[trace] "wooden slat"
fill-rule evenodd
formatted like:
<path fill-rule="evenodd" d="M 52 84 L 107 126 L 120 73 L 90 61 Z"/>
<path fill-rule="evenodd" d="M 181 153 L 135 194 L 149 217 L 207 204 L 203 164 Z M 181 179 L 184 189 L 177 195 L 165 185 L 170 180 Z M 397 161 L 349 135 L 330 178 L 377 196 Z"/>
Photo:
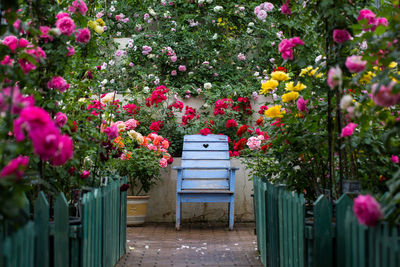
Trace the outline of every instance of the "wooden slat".
<path fill-rule="evenodd" d="M 345 246 L 346 227 L 345 223 L 345 219 L 346 213 L 348 208 L 352 206 L 352 200 L 347 196 L 349 195 L 343 194 L 336 203 L 336 240 L 337 262 L 337 267 L 343 267 L 345 264 L 346 253 Z"/>
<path fill-rule="evenodd" d="M 184 138 L 184 142 L 191 141 L 228 141 L 227 136 L 221 135 L 215 135 L 211 134 L 209 135 L 185 135 Z"/>
<path fill-rule="evenodd" d="M 314 205 L 314 252 L 315 266 L 322 266 L 331 267 L 333 263 L 333 259 L 332 240 L 333 236 L 332 231 L 332 209 L 331 205 L 325 196 L 321 195 L 317 200 Z"/>
<path fill-rule="evenodd" d="M 299 244 L 298 248 L 299 252 L 299 265 L 300 267 L 304 267 L 305 265 L 305 248 L 306 250 L 305 237 L 304 231 L 305 229 L 305 202 L 304 195 L 300 194 L 299 200 L 299 204 L 300 208 L 298 211 L 299 222 Z"/>
<path fill-rule="evenodd" d="M 204 159 L 219 160 L 223 159 L 224 160 L 229 160 L 229 152 L 227 151 L 183 151 L 182 154 L 182 160 L 189 160 Z"/>
<path fill-rule="evenodd" d="M 69 210 L 68 203 L 63 193 L 62 193 L 57 197 L 54 209 L 55 230 L 54 241 L 54 266 L 61 267 L 69 267 Z"/>
<path fill-rule="evenodd" d="M 284 242 L 285 244 L 284 235 L 284 230 L 283 211 L 283 200 L 284 190 L 282 187 L 279 191 L 278 200 L 278 210 L 279 236 L 279 241 L 280 239 L 279 246 L 279 253 L 280 263 L 280 267 L 284 267 L 284 254 L 285 256 L 284 247 Z"/>
<path fill-rule="evenodd" d="M 49 216 L 49 204 L 43 192 L 40 191 L 35 201 L 34 219 L 35 223 L 35 230 L 37 237 L 36 236 L 35 257 L 35 266 L 41 266 L 45 267 L 49 266 Z"/>
<path fill-rule="evenodd" d="M 189 167 L 193 168 L 198 167 L 230 167 L 230 161 L 228 160 L 182 160 L 182 167 Z"/>
<path fill-rule="evenodd" d="M 184 142 L 183 145 L 183 151 L 224 151 L 229 150 L 229 145 L 226 141 L 222 142 L 209 142 L 204 141 L 200 142 Z"/>
<path fill-rule="evenodd" d="M 187 178 L 194 178 L 192 179 L 199 178 L 208 178 L 212 179 L 219 178 L 223 178 L 228 179 L 229 177 L 229 171 L 227 170 L 194 170 L 188 169 L 190 170 L 183 170 L 182 172 L 182 176 L 184 179 Z"/>
<path fill-rule="evenodd" d="M 211 190 L 216 189 L 229 189 L 229 182 L 227 179 L 219 180 L 201 180 L 197 179 L 193 180 L 184 179 L 182 182 L 182 188 L 183 190 L 188 189 L 200 189 L 198 190 L 205 189 Z"/>
<path fill-rule="evenodd" d="M 352 229 L 352 224 L 353 218 L 351 207 L 348 207 L 346 211 L 345 221 L 344 226 L 345 231 L 344 236 L 345 254 L 344 259 L 345 263 L 345 267 L 352 267 L 352 258 L 353 256 L 351 252 Z"/>

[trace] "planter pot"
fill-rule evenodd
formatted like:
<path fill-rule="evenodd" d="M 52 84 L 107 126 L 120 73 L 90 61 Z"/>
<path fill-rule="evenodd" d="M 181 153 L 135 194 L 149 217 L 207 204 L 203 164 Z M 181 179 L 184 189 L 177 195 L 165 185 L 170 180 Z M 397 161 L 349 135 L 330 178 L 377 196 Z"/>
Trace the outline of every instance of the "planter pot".
<path fill-rule="evenodd" d="M 127 225 L 130 226 L 136 226 L 143 225 L 145 221 L 147 212 L 147 207 L 150 196 L 127 196 Z"/>

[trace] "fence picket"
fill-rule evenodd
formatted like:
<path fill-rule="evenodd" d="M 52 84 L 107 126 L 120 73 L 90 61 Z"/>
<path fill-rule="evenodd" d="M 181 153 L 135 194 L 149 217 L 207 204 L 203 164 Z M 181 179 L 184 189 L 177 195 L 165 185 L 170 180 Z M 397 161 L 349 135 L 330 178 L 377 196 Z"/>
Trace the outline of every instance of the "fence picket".
<path fill-rule="evenodd" d="M 284 241 L 285 243 L 284 238 L 283 228 L 284 223 L 283 216 L 283 201 L 284 189 L 282 188 L 280 188 L 278 192 L 278 222 L 279 234 L 279 238 L 280 242 L 279 243 L 279 254 L 280 262 L 279 260 L 280 266 L 280 267 L 284 267 Z"/>
<path fill-rule="evenodd" d="M 346 248 L 346 244 L 345 240 L 346 236 L 346 225 L 345 220 L 347 209 L 352 206 L 352 201 L 347 194 L 343 194 L 336 203 L 336 240 L 337 262 L 337 267 L 341 267 L 345 266 Z"/>
<path fill-rule="evenodd" d="M 328 200 L 322 194 L 317 200 L 314 205 L 314 260 L 315 258 L 314 266 L 321 266 L 332 267 L 333 258 L 332 243 L 332 207 Z"/>
<path fill-rule="evenodd" d="M 68 203 L 63 193 L 59 193 L 61 194 L 57 197 L 54 209 L 55 232 L 54 237 L 54 266 L 61 267 L 66 266 L 64 267 L 69 267 L 69 210 Z"/>
<path fill-rule="evenodd" d="M 42 190 L 38 195 L 34 203 L 34 217 L 36 237 L 35 256 L 35 266 L 39 266 L 48 267 L 49 265 L 49 215 L 50 217 L 49 210 L 49 204 Z"/>

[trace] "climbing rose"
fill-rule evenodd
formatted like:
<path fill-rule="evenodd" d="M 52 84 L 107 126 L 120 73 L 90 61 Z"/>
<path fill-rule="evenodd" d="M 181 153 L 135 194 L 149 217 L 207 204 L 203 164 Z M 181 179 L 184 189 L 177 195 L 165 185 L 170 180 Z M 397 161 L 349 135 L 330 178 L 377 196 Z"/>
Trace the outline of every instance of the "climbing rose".
<path fill-rule="evenodd" d="M 67 117 L 66 114 L 62 113 L 63 112 L 58 112 L 56 115 L 55 123 L 57 127 L 61 128 L 65 125 L 67 121 Z"/>
<path fill-rule="evenodd" d="M 187 70 L 185 65 L 180 65 L 178 68 L 179 71 L 184 72 Z"/>
<path fill-rule="evenodd" d="M 127 130 L 133 130 L 137 127 L 138 123 L 135 119 L 130 119 L 126 121 L 125 122 L 125 123 Z"/>
<path fill-rule="evenodd" d="M 388 107 L 396 105 L 400 100 L 400 93 L 393 93 L 392 90 L 395 84 L 395 82 L 391 81 L 387 87 L 383 83 L 380 87 L 378 92 L 377 88 L 378 90 L 378 84 L 376 83 L 372 85 L 372 99 L 376 105 L 384 107 Z"/>
<path fill-rule="evenodd" d="M 362 56 L 356 56 L 355 55 L 347 57 L 345 64 L 348 69 L 351 73 L 356 73 L 360 72 L 364 70 L 367 63 L 367 61 L 363 61 L 362 58 Z"/>
<path fill-rule="evenodd" d="M 90 34 L 90 30 L 88 28 L 84 28 L 82 29 L 78 29 L 75 35 L 76 37 L 76 41 L 80 43 L 85 43 L 89 42 L 91 36 Z"/>
<path fill-rule="evenodd" d="M 308 112 L 307 106 L 306 106 L 309 101 L 310 100 L 304 100 L 302 96 L 301 98 L 298 99 L 296 104 L 299 111 L 302 112 Z"/>
<path fill-rule="evenodd" d="M 206 135 L 211 134 L 211 130 L 208 128 L 204 128 L 200 130 L 200 134 L 202 135 Z"/>
<path fill-rule="evenodd" d="M 68 52 L 67 52 L 66 56 L 71 56 L 75 54 L 75 50 L 73 46 L 71 46 L 67 48 Z"/>
<path fill-rule="evenodd" d="M 398 164 L 399 162 L 399 157 L 396 155 L 392 155 L 391 157 L 391 161 L 394 163 Z"/>
<path fill-rule="evenodd" d="M 293 60 L 293 48 L 298 45 L 304 45 L 305 43 L 298 37 L 294 37 L 290 39 L 283 39 L 278 46 L 279 54 L 280 52 L 283 59 L 288 59 Z"/>
<path fill-rule="evenodd" d="M 231 119 L 227 121 L 226 124 L 226 128 L 232 128 L 237 127 L 237 122 L 233 119 Z"/>
<path fill-rule="evenodd" d="M 85 171 L 81 172 L 80 177 L 83 179 L 85 179 L 89 177 L 90 173 L 91 172 L 87 170 L 83 170 Z"/>
<path fill-rule="evenodd" d="M 251 149 L 249 150 L 259 150 L 261 146 L 261 140 L 257 137 L 250 137 L 247 142 L 247 146 Z"/>
<path fill-rule="evenodd" d="M 75 30 L 75 24 L 73 20 L 69 17 L 67 13 L 65 13 L 67 15 L 61 15 L 64 13 L 62 13 L 58 15 L 57 16 L 56 26 L 60 31 L 61 33 L 67 36 L 68 36 L 72 35 Z"/>
<path fill-rule="evenodd" d="M 342 130 L 341 135 L 341 137 L 347 137 L 352 135 L 355 129 L 358 125 L 358 124 L 353 123 L 349 123 L 349 124 L 345 126 Z"/>
<path fill-rule="evenodd" d="M 69 88 L 69 84 L 63 78 L 59 76 L 54 76 L 47 84 L 48 88 L 51 89 L 56 89 L 60 91 L 60 92 L 64 92 Z"/>
<path fill-rule="evenodd" d="M 336 66 L 338 67 L 331 67 L 328 73 L 328 77 L 327 81 L 328 85 L 331 89 L 333 89 L 337 86 L 338 86 L 342 78 L 342 72 L 340 68 L 340 67 Z"/>
<path fill-rule="evenodd" d="M 21 179 L 26 169 L 29 162 L 29 157 L 20 155 L 16 158 L 11 160 L 8 164 L 8 165 L 3 168 L 0 174 L 0 178 L 3 178 L 9 176 L 15 176 L 17 180 Z"/>
<path fill-rule="evenodd" d="M 359 195 L 358 197 L 354 199 L 353 210 L 360 224 L 362 224 L 368 226 L 376 226 L 376 225 L 378 221 L 379 220 L 383 218 L 383 213 L 381 210 L 380 204 L 371 196 L 369 195 Z"/>
<path fill-rule="evenodd" d="M 289 6 L 289 2 L 290 4 L 289 0 L 281 6 L 281 13 L 285 15 L 291 15 L 291 10 Z"/>
<path fill-rule="evenodd" d="M 44 41 L 42 42 L 47 43 L 53 41 L 53 36 L 51 35 L 49 35 L 49 30 L 50 32 L 51 28 L 47 26 L 40 26 L 40 31 L 41 33 L 40 38 Z"/>
<path fill-rule="evenodd" d="M 16 47 L 17 49 L 18 41 L 17 37 L 16 37 L 12 35 L 8 36 L 7 36 L 3 39 L 2 44 L 9 47 L 9 48 L 14 54 Z"/>
<path fill-rule="evenodd" d="M 351 39 L 351 36 L 349 32 L 345 30 L 343 30 L 335 29 L 333 32 L 333 39 L 336 43 L 340 44 L 345 42 Z"/>
<path fill-rule="evenodd" d="M 59 138 L 57 150 L 54 155 L 52 162 L 53 166 L 58 166 L 62 165 L 67 161 L 73 157 L 74 152 L 74 148 L 72 139 L 68 136 L 67 135 L 63 135 Z"/>
<path fill-rule="evenodd" d="M 82 14 L 83 15 L 85 15 L 88 9 L 84 1 L 80 0 L 76 0 L 72 2 L 72 6 L 69 6 L 67 11 L 75 13 L 78 12 Z"/>
<path fill-rule="evenodd" d="M 104 131 L 108 137 L 109 140 L 116 139 L 114 138 L 118 137 L 118 128 L 116 124 L 114 124 L 111 126 L 106 128 Z"/>
<path fill-rule="evenodd" d="M 163 168 L 167 167 L 168 162 L 167 159 L 163 158 L 162 157 L 159 161 L 159 165 L 162 169 Z"/>

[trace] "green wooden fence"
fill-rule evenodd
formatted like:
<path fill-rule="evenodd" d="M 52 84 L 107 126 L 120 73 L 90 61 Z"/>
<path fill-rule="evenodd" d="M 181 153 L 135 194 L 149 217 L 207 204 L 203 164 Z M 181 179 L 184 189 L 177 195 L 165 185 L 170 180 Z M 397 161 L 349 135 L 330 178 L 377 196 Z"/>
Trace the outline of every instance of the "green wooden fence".
<path fill-rule="evenodd" d="M 377 227 L 369 228 L 359 224 L 352 211 L 353 201 L 346 195 L 342 196 L 333 206 L 324 196 L 320 196 L 311 207 L 306 210 L 304 195 L 288 192 L 283 185 L 272 185 L 264 179 L 254 177 L 254 197 L 257 239 L 257 243 L 262 263 L 269 267 L 321 267 L 400 267 L 400 238 L 396 228 L 391 228 L 385 223 L 380 223 Z M 332 221 L 333 216 L 336 222 Z"/>
<path fill-rule="evenodd" d="M 56 198 L 54 208 L 54 218 L 50 219 L 50 206 L 43 192 L 40 192 L 34 203 L 33 220 L 11 235 L 0 237 L 0 247 L 3 251 L 0 255 L 0 266 L 11 267 L 28 267 L 32 266 L 43 267 L 53 266 L 62 267 L 84 267 L 113 266 L 125 254 L 126 236 L 126 192 L 120 192 L 121 183 L 126 183 L 126 177 L 124 181 L 112 181 L 106 186 L 94 190 L 83 195 L 81 220 L 75 223 L 70 223 L 69 210 L 69 205 L 63 193 L 59 194 Z M 26 208 L 29 215 L 29 202 Z"/>

